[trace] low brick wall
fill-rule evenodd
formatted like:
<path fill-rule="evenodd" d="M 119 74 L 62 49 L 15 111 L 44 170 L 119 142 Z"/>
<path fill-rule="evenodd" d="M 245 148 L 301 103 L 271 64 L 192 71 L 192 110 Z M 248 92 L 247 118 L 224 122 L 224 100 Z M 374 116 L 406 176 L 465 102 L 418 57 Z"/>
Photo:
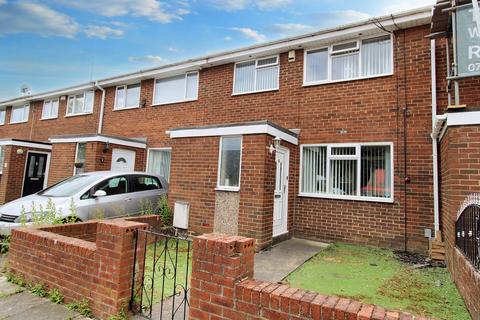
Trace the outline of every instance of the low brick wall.
<path fill-rule="evenodd" d="M 65 302 L 87 300 L 95 316 L 99 318 L 107 318 L 118 313 L 122 309 L 128 306 L 131 292 L 133 265 L 135 251 L 134 244 L 134 231 L 138 229 L 161 228 L 160 216 L 142 216 L 129 218 L 54 226 L 47 226 L 39 228 L 21 228 L 13 230 L 12 234 L 9 257 L 9 267 L 10 271 L 23 277 L 30 282 L 43 284 L 49 288 L 56 288 L 64 295 Z M 145 253 L 137 252 L 138 257 Z"/>
<path fill-rule="evenodd" d="M 274 320 L 290 319 L 295 320 L 305 319 L 326 320 L 389 320 L 399 319 L 403 320 L 426 319 L 405 313 L 387 310 L 377 306 L 369 305 L 348 299 L 324 295 L 270 282 L 253 280 L 254 254 L 254 239 L 210 234 L 194 238 L 190 300 L 190 320 L 219 319 L 252 319 L 259 320 L 263 319 Z"/>

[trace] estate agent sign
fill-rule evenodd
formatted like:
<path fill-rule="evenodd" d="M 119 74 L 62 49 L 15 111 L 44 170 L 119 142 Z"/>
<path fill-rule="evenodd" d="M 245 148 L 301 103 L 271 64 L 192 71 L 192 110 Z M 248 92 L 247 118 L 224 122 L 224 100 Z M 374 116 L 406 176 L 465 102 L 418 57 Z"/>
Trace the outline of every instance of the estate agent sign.
<path fill-rule="evenodd" d="M 457 11 L 456 19 L 457 51 L 457 56 L 458 72 L 457 76 L 462 77 L 469 76 L 480 75 L 480 14 L 477 0 L 473 0 L 473 4 L 460 7 Z"/>

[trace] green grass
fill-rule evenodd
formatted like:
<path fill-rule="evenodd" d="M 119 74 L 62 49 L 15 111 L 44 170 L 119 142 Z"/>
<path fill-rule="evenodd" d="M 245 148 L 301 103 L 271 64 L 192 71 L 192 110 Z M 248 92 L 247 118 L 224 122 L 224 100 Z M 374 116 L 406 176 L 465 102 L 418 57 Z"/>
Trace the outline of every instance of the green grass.
<path fill-rule="evenodd" d="M 155 244 L 148 245 L 145 263 L 145 276 L 144 285 L 147 292 L 144 291 L 142 306 L 147 305 L 147 299 L 146 294 L 150 295 L 154 265 L 156 259 L 155 272 L 155 277 L 153 281 L 153 304 L 162 300 L 162 289 L 163 291 L 163 300 L 167 299 L 175 293 L 181 292 L 183 296 L 183 289 L 179 285 L 185 286 L 187 263 L 188 242 L 184 240 L 178 240 L 178 255 L 176 258 L 176 239 L 170 239 L 167 244 L 168 248 L 165 255 L 165 241 L 159 241 L 156 246 L 155 259 L 154 258 Z M 190 252 L 188 266 L 188 285 L 190 280 L 191 272 L 192 244 L 190 242 Z M 175 267 L 175 262 L 177 266 L 176 271 L 176 287 L 174 291 Z M 165 267 L 165 277 L 162 276 L 164 265 Z"/>
<path fill-rule="evenodd" d="M 319 292 L 323 294 L 340 296 L 378 305 L 390 309 L 400 310 L 423 316 L 446 320 L 469 320 L 470 316 L 446 268 L 436 268 L 414 269 L 395 259 L 391 250 L 343 244 L 334 244 L 314 257 L 299 268 L 284 280 L 292 286 Z"/>

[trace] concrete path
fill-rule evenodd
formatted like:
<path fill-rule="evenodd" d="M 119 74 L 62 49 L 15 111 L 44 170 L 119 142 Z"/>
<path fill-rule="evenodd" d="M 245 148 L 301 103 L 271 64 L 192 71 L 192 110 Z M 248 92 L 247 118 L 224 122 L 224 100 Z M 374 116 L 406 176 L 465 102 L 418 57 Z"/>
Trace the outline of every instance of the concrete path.
<path fill-rule="evenodd" d="M 260 252 L 255 255 L 255 259 L 254 278 L 260 280 L 272 282 L 279 282 L 312 257 L 329 246 L 329 244 L 301 239 L 292 238 L 292 239 L 282 242 L 266 250 Z"/>
<path fill-rule="evenodd" d="M 154 304 L 152 310 L 152 319 L 172 319 L 172 314 L 173 298 L 168 298 L 163 303 L 163 312 L 161 313 L 162 307 L 160 303 Z M 175 313 L 174 320 L 179 320 L 188 319 L 188 315 L 189 309 L 187 304 L 186 311 L 186 317 L 184 317 L 184 304 L 182 299 L 175 297 L 175 308 L 174 306 Z M 139 315 L 136 315 L 131 318 L 133 320 L 141 320 L 146 318 Z M 162 314 L 162 318 L 160 318 L 160 314 Z"/>
<path fill-rule="evenodd" d="M 8 282 L 5 276 L 0 272 L 0 320 L 12 319 L 23 320 L 85 320 L 90 319 L 66 308 L 65 306 L 52 303 L 48 299 L 39 297 L 32 294 L 23 288 Z M 6 260 L 4 256 L 0 255 L 0 269 L 1 271 L 5 261 Z"/>

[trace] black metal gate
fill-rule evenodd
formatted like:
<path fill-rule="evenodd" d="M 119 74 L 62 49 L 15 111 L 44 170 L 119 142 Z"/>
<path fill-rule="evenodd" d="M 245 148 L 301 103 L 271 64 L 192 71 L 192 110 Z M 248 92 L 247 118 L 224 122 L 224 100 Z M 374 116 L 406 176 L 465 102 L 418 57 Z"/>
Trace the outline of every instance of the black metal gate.
<path fill-rule="evenodd" d="M 191 269 L 191 241 L 187 236 L 179 235 L 174 231 L 170 234 L 164 232 L 160 233 L 146 230 L 138 230 L 135 235 L 135 247 L 134 266 L 132 278 L 132 289 L 130 307 L 133 313 L 142 318 L 163 320 L 168 319 L 188 319 L 189 301 L 189 284 Z"/>
<path fill-rule="evenodd" d="M 476 268 L 478 270 L 480 270 L 480 204 L 476 203 L 470 203 L 464 207 L 460 212 L 456 224 L 456 246 Z"/>

